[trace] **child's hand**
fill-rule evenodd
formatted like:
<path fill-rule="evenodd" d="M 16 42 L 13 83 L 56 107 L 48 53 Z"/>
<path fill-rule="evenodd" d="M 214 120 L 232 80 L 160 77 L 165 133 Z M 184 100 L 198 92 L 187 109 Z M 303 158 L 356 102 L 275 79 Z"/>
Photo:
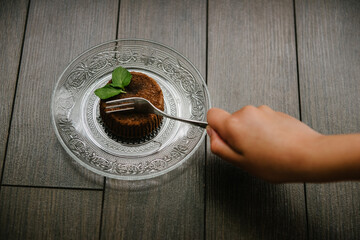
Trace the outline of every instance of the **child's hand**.
<path fill-rule="evenodd" d="M 322 135 L 316 132 L 298 120 L 290 116 L 280 112 L 276 112 L 266 106 L 261 106 L 257 108 L 252 106 L 247 106 L 232 114 L 222 110 L 214 108 L 209 110 L 207 117 L 209 125 L 207 130 L 210 137 L 211 151 L 220 157 L 240 167 L 254 175 L 265 179 L 269 181 L 276 182 L 302 181 L 307 179 L 307 175 L 311 166 L 308 162 L 311 158 L 311 154 Z"/>
<path fill-rule="evenodd" d="M 207 130 L 210 137 L 211 151 L 222 158 L 257 176 L 273 182 L 298 182 L 308 181 L 317 182 L 341 180 L 360 180 L 360 134 L 332 135 L 326 136 L 318 133 L 296 119 L 283 113 L 274 111 L 266 106 L 255 107 L 247 106 L 232 114 L 217 108 L 208 110 L 208 124 Z"/>

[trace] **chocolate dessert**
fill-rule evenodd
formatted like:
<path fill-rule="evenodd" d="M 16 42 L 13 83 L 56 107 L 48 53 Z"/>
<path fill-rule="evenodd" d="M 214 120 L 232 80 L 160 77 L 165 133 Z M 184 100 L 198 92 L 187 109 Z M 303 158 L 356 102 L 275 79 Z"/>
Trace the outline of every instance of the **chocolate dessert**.
<path fill-rule="evenodd" d="M 159 128 L 162 120 L 162 117 L 155 114 L 149 114 L 129 112 L 123 112 L 105 113 L 105 102 L 108 101 L 132 97 L 142 97 L 148 100 L 160 110 L 164 110 L 164 100 L 162 90 L 155 80 L 145 74 L 137 72 L 131 72 L 132 78 L 130 83 L 126 88 L 126 93 L 122 93 L 105 100 L 100 100 L 100 115 L 107 129 L 116 136 L 123 139 L 140 139 L 146 137 L 154 131 Z"/>

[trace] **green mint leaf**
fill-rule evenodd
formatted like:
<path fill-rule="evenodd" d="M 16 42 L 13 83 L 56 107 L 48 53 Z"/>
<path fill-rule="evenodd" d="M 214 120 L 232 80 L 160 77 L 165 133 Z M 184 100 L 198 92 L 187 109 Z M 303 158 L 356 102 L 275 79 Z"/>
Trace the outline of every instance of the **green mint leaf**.
<path fill-rule="evenodd" d="M 121 67 L 119 67 L 115 69 L 114 70 L 112 73 L 112 86 L 117 87 L 118 87 L 124 90 L 125 87 L 128 86 L 131 80 L 132 76 L 130 72 L 126 69 Z"/>
<path fill-rule="evenodd" d="M 122 91 L 122 93 L 126 93 L 126 91 L 124 91 L 124 88 L 121 88 L 117 86 L 112 83 L 107 84 L 114 88 L 121 89 Z"/>
<path fill-rule="evenodd" d="M 112 84 L 108 84 L 101 88 L 95 90 L 95 95 L 99 97 L 101 99 L 106 99 L 117 95 L 121 93 L 125 93 L 125 91 L 120 88 L 117 88 L 110 85 Z"/>
<path fill-rule="evenodd" d="M 101 99 L 106 99 L 117 95 L 121 93 L 126 93 L 125 91 L 125 87 L 128 86 L 131 80 L 132 76 L 130 72 L 126 69 L 119 66 L 112 72 L 112 79 L 111 83 L 108 84 L 101 88 L 95 90 L 94 93 Z"/>

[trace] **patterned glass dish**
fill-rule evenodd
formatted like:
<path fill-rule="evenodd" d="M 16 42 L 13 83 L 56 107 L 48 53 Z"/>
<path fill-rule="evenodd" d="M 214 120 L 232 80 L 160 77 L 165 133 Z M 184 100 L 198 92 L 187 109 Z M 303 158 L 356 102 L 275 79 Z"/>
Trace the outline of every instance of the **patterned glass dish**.
<path fill-rule="evenodd" d="M 57 137 L 68 154 L 84 167 L 98 174 L 111 178 L 126 180 L 138 180 L 152 178 L 166 173 L 180 166 L 195 152 L 205 137 L 205 129 L 188 124 L 164 118 L 160 129 L 145 139 L 131 142 L 120 140 L 110 134 L 103 125 L 99 113 L 99 98 L 94 94 L 94 90 L 105 85 L 111 78 L 112 70 L 119 66 L 125 67 L 130 71 L 142 72 L 156 80 L 162 89 L 165 103 L 165 112 L 181 117 L 205 121 L 206 113 L 210 106 L 209 94 L 205 82 L 196 68 L 183 56 L 174 50 L 161 44 L 145 40 L 131 39 L 123 39 L 109 42 L 96 46 L 84 52 L 69 64 L 59 78 L 54 90 L 51 103 L 51 111 L 52 121 Z"/>

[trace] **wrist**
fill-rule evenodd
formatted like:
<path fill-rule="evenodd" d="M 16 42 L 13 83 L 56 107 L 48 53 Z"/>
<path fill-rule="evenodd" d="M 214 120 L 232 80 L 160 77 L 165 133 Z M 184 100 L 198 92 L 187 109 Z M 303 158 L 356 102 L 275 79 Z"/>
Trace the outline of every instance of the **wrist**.
<path fill-rule="evenodd" d="M 306 162 L 305 181 L 316 182 L 350 180 L 360 179 L 360 134 L 351 134 L 349 135 L 320 135 L 316 137 L 309 148 L 305 161 Z"/>

